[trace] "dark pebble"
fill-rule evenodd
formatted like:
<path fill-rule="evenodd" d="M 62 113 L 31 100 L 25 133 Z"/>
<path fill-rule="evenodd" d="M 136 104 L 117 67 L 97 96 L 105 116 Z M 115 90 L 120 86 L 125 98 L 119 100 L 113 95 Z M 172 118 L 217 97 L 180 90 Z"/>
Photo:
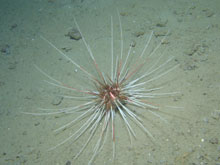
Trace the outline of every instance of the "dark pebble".
<path fill-rule="evenodd" d="M 58 106 L 57 105 L 61 104 L 62 100 L 63 102 L 63 97 L 61 96 L 58 96 L 54 97 L 52 101 L 52 105 Z"/>
<path fill-rule="evenodd" d="M 10 28 L 10 30 L 11 30 L 15 29 L 18 25 L 15 23 L 16 24 L 12 24 Z"/>
<path fill-rule="evenodd" d="M 40 122 L 38 122 L 33 125 L 36 126 L 40 125 Z"/>
<path fill-rule="evenodd" d="M 137 37 L 143 36 L 145 33 L 144 31 L 138 31 L 134 33 L 134 36 Z"/>
<path fill-rule="evenodd" d="M 71 161 L 68 160 L 65 165 L 71 165 Z"/>
<path fill-rule="evenodd" d="M 156 26 L 159 27 L 165 27 L 168 21 L 169 20 L 161 20 L 160 22 L 156 23 Z"/>
<path fill-rule="evenodd" d="M 2 45 L 1 48 L 1 53 L 5 53 L 3 54 L 8 55 L 10 54 L 10 45 L 6 44 L 4 45 Z"/>

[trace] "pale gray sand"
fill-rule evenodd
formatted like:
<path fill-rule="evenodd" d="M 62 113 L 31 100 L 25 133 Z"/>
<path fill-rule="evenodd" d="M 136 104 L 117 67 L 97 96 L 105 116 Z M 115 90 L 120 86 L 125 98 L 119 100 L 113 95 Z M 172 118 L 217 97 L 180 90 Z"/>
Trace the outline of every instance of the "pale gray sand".
<path fill-rule="evenodd" d="M 86 88 L 85 78 L 80 71 L 74 72 L 77 68 L 73 66 L 64 58 L 44 41 L 39 36 L 44 36 L 77 62 L 90 70 L 93 66 L 87 62 L 89 58 L 87 51 L 81 41 L 74 41 L 65 36 L 70 28 L 75 27 L 74 22 L 75 17 L 86 39 L 91 46 L 100 67 L 104 71 L 108 71 L 108 62 L 110 58 L 110 16 L 113 16 L 115 44 L 115 52 L 120 52 L 120 38 L 117 8 L 121 16 L 124 39 L 124 52 L 128 50 L 131 41 L 135 41 L 135 54 L 139 54 L 143 49 L 147 35 L 153 30 L 157 33 L 163 33 L 170 29 L 170 34 L 167 38 L 165 56 L 175 56 L 175 63 L 181 64 L 177 69 L 158 81 L 162 81 L 166 92 L 173 91 L 182 92 L 179 97 L 160 99 L 153 101 L 163 107 L 160 114 L 169 122 L 165 123 L 159 119 L 151 116 L 143 110 L 140 113 L 145 125 L 154 135 L 156 143 L 152 142 L 149 137 L 145 136 L 139 128 L 134 125 L 138 138 L 133 140 L 133 146 L 131 147 L 126 129 L 118 115 L 116 119 L 116 158 L 112 163 L 112 144 L 110 135 L 102 151 L 95 160 L 93 164 L 181 164 L 220 164 L 220 110 L 219 106 L 220 76 L 219 54 L 220 50 L 220 2 L 216 0 L 211 1 L 199 0 L 188 1 L 160 0 L 113 1 L 93 0 L 47 0 L 43 1 L 13 0 L 1 0 L 0 5 L 0 125 L 0 164 L 25 164 L 30 165 L 35 164 L 48 165 L 81 164 L 87 164 L 91 156 L 92 146 L 98 138 L 98 134 L 91 143 L 77 160 L 73 159 L 87 139 L 84 135 L 74 143 L 68 143 L 50 152 L 46 151 L 57 144 L 69 135 L 70 131 L 64 131 L 57 135 L 53 131 L 74 116 L 38 116 L 25 115 L 20 112 L 38 112 L 37 108 L 57 108 L 54 104 L 59 103 L 55 96 L 63 90 L 52 87 L 43 81 L 48 79 L 33 66 L 35 64 L 57 79 L 70 83 L 75 87 Z M 76 105 L 75 101 L 64 99 L 60 106 Z M 164 106 L 173 106 L 184 107 L 182 110 Z M 82 123 L 78 123 L 72 131 L 77 130 Z M 137 34 L 145 34 L 137 37 Z M 156 52 L 161 53 L 163 49 Z"/>

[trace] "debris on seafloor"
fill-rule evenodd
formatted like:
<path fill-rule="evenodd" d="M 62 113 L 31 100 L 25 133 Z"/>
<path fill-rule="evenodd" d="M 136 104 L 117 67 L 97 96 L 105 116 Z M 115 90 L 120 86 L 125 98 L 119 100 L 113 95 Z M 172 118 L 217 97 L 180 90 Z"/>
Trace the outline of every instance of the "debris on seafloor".
<path fill-rule="evenodd" d="M 64 35 L 71 38 L 70 39 L 76 40 L 80 40 L 82 37 L 80 33 L 76 28 L 73 28 L 69 30 L 67 34 Z"/>

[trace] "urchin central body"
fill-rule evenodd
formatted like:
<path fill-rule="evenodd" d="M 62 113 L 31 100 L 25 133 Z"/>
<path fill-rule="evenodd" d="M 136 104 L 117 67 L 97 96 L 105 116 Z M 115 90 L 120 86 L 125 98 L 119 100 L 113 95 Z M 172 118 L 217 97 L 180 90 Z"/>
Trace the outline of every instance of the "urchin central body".
<path fill-rule="evenodd" d="M 102 102 L 104 103 L 105 107 L 106 110 L 110 110 L 111 108 L 113 109 L 117 109 L 116 106 L 117 108 L 116 104 L 118 101 L 124 104 L 127 99 L 127 96 L 122 92 L 122 88 L 118 83 L 115 83 L 111 84 L 106 84 L 101 87 L 100 86 L 99 92 L 99 96 Z"/>

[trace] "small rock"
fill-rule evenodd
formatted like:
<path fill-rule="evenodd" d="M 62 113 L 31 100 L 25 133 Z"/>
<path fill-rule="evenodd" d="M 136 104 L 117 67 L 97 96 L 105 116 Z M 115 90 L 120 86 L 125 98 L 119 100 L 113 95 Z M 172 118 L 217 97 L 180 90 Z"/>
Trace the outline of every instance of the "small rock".
<path fill-rule="evenodd" d="M 33 125 L 36 126 L 40 125 L 40 122 L 38 122 Z"/>
<path fill-rule="evenodd" d="M 72 50 L 73 49 L 68 47 L 64 47 L 60 49 L 64 50 L 62 51 L 68 52 Z"/>
<path fill-rule="evenodd" d="M 208 141 L 212 144 L 218 144 L 218 138 L 212 138 Z"/>
<path fill-rule="evenodd" d="M 158 31 L 154 32 L 155 37 L 166 36 L 167 35 L 167 31 Z M 170 34 L 170 33 L 169 32 L 169 34 Z"/>
<path fill-rule="evenodd" d="M 200 46 L 199 44 L 193 44 L 193 46 L 192 44 L 190 48 L 187 49 L 189 50 L 184 51 L 185 54 L 189 56 L 191 56 L 195 54 L 198 50 Z"/>
<path fill-rule="evenodd" d="M 70 37 L 70 39 L 76 40 L 80 40 L 82 37 L 80 33 L 77 29 L 73 28 L 64 36 L 66 36 Z"/>
<path fill-rule="evenodd" d="M 121 12 L 120 15 L 123 16 L 128 16 L 128 13 L 126 12 Z"/>
<path fill-rule="evenodd" d="M 220 110 L 216 110 L 212 112 L 211 115 L 212 118 L 218 120 L 220 119 Z"/>
<path fill-rule="evenodd" d="M 65 164 L 66 165 L 71 165 L 71 161 L 68 160 Z"/>
<path fill-rule="evenodd" d="M 156 22 L 156 26 L 159 27 L 165 27 L 168 21 L 169 20 L 160 20 L 157 24 Z"/>
<path fill-rule="evenodd" d="M 209 9 L 205 9 L 201 11 L 205 12 L 206 17 L 212 17 L 215 13 Z"/>
<path fill-rule="evenodd" d="M 135 47 L 136 46 L 136 42 L 134 41 L 132 41 L 130 45 L 131 47 Z"/>
<path fill-rule="evenodd" d="M 52 101 L 52 105 L 56 105 L 56 106 L 60 104 L 61 104 L 61 103 L 63 99 L 63 97 L 61 96 L 56 96 Z"/>
<path fill-rule="evenodd" d="M 15 23 L 16 24 L 12 24 L 10 28 L 10 30 L 11 30 L 15 29 L 18 25 Z"/>
<path fill-rule="evenodd" d="M 166 39 L 162 41 L 161 44 L 165 45 L 171 43 Z"/>
<path fill-rule="evenodd" d="M 6 44 L 0 46 L 2 47 L 0 49 L 1 49 L 1 53 L 6 54 L 4 55 L 9 55 L 10 53 L 10 45 Z"/>
<path fill-rule="evenodd" d="M 189 71 L 197 69 L 199 67 L 194 63 L 196 62 L 188 61 L 184 63 L 183 70 L 188 70 Z"/>
<path fill-rule="evenodd" d="M 145 34 L 145 32 L 143 31 L 138 31 L 134 33 L 135 38 L 136 37 L 139 37 Z"/>

